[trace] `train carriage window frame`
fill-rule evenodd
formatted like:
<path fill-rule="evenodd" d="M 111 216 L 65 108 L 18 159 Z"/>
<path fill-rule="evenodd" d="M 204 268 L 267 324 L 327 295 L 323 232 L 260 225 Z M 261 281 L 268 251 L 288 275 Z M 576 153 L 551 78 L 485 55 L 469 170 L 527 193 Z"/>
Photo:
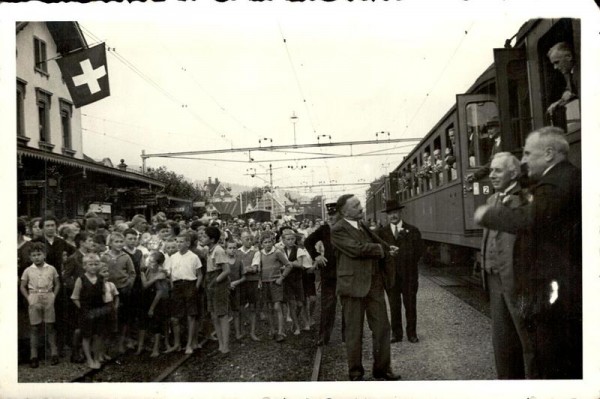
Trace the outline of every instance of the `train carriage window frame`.
<path fill-rule="evenodd" d="M 441 137 L 438 133 L 433 139 L 433 149 L 431 157 L 432 166 L 433 174 L 433 187 L 436 188 L 443 186 L 445 182 L 444 175 L 442 145 L 441 141 Z"/>
<path fill-rule="evenodd" d="M 498 108 L 495 101 L 479 101 L 477 102 L 467 102 L 465 106 L 465 110 L 467 129 L 465 136 L 467 143 L 467 164 L 468 168 L 477 168 L 486 164 L 489 160 L 493 145 L 493 141 L 489 136 L 488 132 L 490 123 L 495 123 L 499 118 Z"/>
<path fill-rule="evenodd" d="M 544 114 L 544 124 L 558 126 L 564 129 L 567 135 L 581 131 L 581 76 L 580 69 L 581 61 L 580 38 L 574 34 L 575 24 L 579 24 L 579 20 L 565 18 L 557 21 L 537 42 L 538 61 L 542 92 L 542 99 Z M 567 89 L 566 77 L 559 71 L 555 69 L 549 58 L 548 53 L 553 46 L 561 42 L 566 44 L 571 49 L 574 64 L 569 76 L 572 84 L 575 97 L 569 100 L 562 106 L 556 108 L 552 115 L 546 112 L 549 106 L 560 98 Z"/>
<path fill-rule="evenodd" d="M 460 163 L 456 160 L 458 160 L 458 139 L 456 129 L 454 123 L 451 123 L 445 130 L 445 139 L 443 144 L 444 152 L 444 167 L 446 170 L 446 181 L 451 182 L 457 180 L 459 175 L 459 171 Z M 454 139 L 454 143 L 452 140 L 450 134 L 452 132 Z"/>

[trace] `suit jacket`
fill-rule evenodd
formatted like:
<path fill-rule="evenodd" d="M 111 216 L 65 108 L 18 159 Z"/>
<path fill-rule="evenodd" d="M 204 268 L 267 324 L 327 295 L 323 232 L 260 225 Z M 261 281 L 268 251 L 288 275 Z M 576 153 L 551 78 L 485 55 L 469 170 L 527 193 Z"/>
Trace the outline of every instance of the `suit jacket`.
<path fill-rule="evenodd" d="M 365 297 L 370 290 L 372 274 L 378 272 L 383 273 L 383 277 L 386 288 L 390 283 L 390 276 L 392 272 L 388 268 L 385 262 L 380 262 L 385 256 L 385 250 L 390 247 L 362 224 L 363 229 L 356 229 L 345 220 L 341 218 L 331 229 L 331 241 L 336 253 L 337 273 L 337 282 L 336 291 L 337 295 L 356 297 Z"/>
<path fill-rule="evenodd" d="M 514 256 L 514 250 L 516 239 L 516 235 L 507 232 L 491 230 L 484 227 L 481 251 L 483 264 L 482 273 L 489 268 L 488 262 L 492 262 L 486 258 L 490 243 L 490 240 L 494 240 L 494 243 L 497 250 L 497 257 L 493 260 L 501 281 L 503 290 L 508 295 L 514 298 L 515 292 L 515 277 L 513 264 Z M 523 192 L 518 183 L 514 188 L 510 190 L 505 198 L 501 198 L 501 193 L 498 192 L 487 198 L 487 205 L 497 205 L 511 208 L 515 208 L 526 205 L 526 199 L 522 196 Z M 483 279 L 484 283 L 487 280 Z"/>
<path fill-rule="evenodd" d="M 402 281 L 411 284 L 417 283 L 418 279 L 418 263 L 423 254 L 424 246 L 419 229 L 418 228 L 403 221 L 402 224 L 402 231 L 398 232 L 398 238 L 395 238 L 390 223 L 376 231 L 379 237 L 392 245 L 399 247 L 398 255 L 394 257 L 387 257 L 385 261 L 389 264 L 392 271 L 391 286 L 393 286 L 400 276 Z"/>
<path fill-rule="evenodd" d="M 320 240 L 323 244 L 324 248 L 324 256 L 327 260 L 327 264 L 321 270 L 321 278 L 334 279 L 336 278 L 336 259 L 334 249 L 331 243 L 331 228 L 328 223 L 320 226 L 305 239 L 304 244 L 305 248 L 314 260 L 319 254 L 316 249 L 316 245 Z"/>
<path fill-rule="evenodd" d="M 496 207 L 490 209 L 483 217 L 481 224 L 485 227 L 517 234 L 517 242 L 515 246 L 515 274 L 517 291 L 527 296 L 533 296 L 540 293 L 544 295 L 551 281 L 556 280 L 559 285 L 559 298 L 552 307 L 576 316 L 581 315 L 581 272 L 582 264 L 581 219 L 581 171 L 566 160 L 557 164 L 530 189 L 532 195 L 530 204 L 518 208 Z"/>

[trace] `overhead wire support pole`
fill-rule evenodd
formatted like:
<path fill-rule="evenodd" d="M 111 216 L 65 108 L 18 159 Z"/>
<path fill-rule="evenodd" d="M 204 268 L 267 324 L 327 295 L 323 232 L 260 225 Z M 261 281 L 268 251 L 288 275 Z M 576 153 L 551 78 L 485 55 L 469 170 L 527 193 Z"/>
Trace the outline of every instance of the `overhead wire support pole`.
<path fill-rule="evenodd" d="M 146 154 L 142 154 L 142 159 L 154 157 L 171 157 L 195 155 L 224 153 L 241 152 L 264 151 L 274 151 L 286 149 L 303 148 L 328 147 L 341 146 L 350 146 L 376 144 L 408 142 L 417 142 L 421 140 L 421 138 L 402 138 L 400 139 L 389 139 L 384 141 L 378 140 L 347 141 L 341 142 L 319 143 L 292 145 L 286 145 L 258 147 L 249 147 L 231 148 L 210 150 L 179 152 L 162 153 Z"/>

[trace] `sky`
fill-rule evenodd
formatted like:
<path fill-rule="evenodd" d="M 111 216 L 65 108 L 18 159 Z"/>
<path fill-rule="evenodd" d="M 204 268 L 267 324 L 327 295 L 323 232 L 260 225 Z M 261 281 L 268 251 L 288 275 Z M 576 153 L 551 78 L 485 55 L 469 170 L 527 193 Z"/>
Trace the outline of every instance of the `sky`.
<path fill-rule="evenodd" d="M 368 9 L 361 11 L 340 9 L 336 14 L 283 10 L 259 15 L 222 11 L 197 15 L 193 19 L 179 18 L 108 20 L 78 20 L 89 44 L 104 42 L 111 50 L 108 55 L 111 96 L 81 109 L 84 152 L 95 159 L 109 157 L 117 164 L 121 158 L 130 166 L 140 166 L 142 149 L 148 154 L 216 149 L 383 139 L 384 138 L 422 138 L 453 104 L 456 94 L 464 92 L 493 61 L 492 49 L 503 45 L 527 19 L 517 15 L 480 14 L 451 18 L 436 14 L 424 18 L 421 10 L 406 12 L 393 6 L 389 13 Z M 269 160 L 285 160 L 273 163 L 273 185 L 277 187 L 316 186 L 299 191 L 308 195 L 323 193 L 330 199 L 349 191 L 364 194 L 368 183 L 394 169 L 414 143 L 299 149 L 276 153 L 272 152 L 233 153 L 197 156 L 208 160 L 148 158 L 147 167 L 164 165 L 194 181 L 217 177 L 224 182 L 253 186 L 266 184 Z M 378 156 L 307 160 L 327 154 L 361 154 L 375 151 L 383 155 Z M 359 186 L 322 186 L 345 183 L 363 184 Z M 256 178 L 249 176 L 254 167 Z"/>

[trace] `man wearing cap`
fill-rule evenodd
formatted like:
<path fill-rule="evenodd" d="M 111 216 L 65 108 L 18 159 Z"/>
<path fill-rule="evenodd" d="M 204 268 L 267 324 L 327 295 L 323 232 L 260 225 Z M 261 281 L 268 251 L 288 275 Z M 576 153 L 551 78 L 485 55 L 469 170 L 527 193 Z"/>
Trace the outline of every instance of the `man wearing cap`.
<path fill-rule="evenodd" d="M 483 154 L 490 154 L 489 159 L 486 164 L 478 169 L 473 173 L 466 175 L 467 182 L 471 182 L 478 181 L 488 176 L 491 170 L 490 167 L 491 161 L 495 154 L 501 152 L 501 142 L 500 125 L 498 117 L 493 117 L 486 123 L 487 135 L 486 141 L 482 143 L 482 163 L 483 161 Z"/>
<path fill-rule="evenodd" d="M 338 219 L 336 207 L 336 203 L 327 203 L 326 206 L 328 217 L 327 223 L 319 227 L 306 238 L 304 242 L 305 249 L 307 250 L 319 269 L 321 278 L 321 313 L 319 335 L 317 345 L 328 345 L 335 320 L 335 313 L 337 301 L 336 292 L 336 260 L 334 251 L 331 241 L 331 227 Z M 317 249 L 317 244 L 320 240 L 324 249 L 323 253 L 319 253 Z"/>
<path fill-rule="evenodd" d="M 384 285 L 389 288 L 391 281 L 391 271 L 387 262 L 379 262 L 388 256 L 396 256 L 398 248 L 387 243 L 366 227 L 363 222 L 363 209 L 358 198 L 352 194 L 344 194 L 338 198 L 336 205 L 340 218 L 331 228 L 331 240 L 335 249 L 337 265 L 337 283 L 336 292 L 340 297 L 343 312 L 345 332 L 345 341 L 350 380 L 355 381 L 362 380 L 364 373 L 362 362 L 362 338 L 365 313 L 372 333 L 374 363 L 372 371 L 374 379 L 397 380 L 401 378 L 391 370 L 390 339 L 390 327 L 387 315 L 387 307 L 385 302 Z"/>
<path fill-rule="evenodd" d="M 403 340 L 402 306 L 404 304 L 406 319 L 406 335 L 409 342 L 414 343 L 419 342 L 416 330 L 417 314 L 418 264 L 423 253 L 424 247 L 419 230 L 414 226 L 407 223 L 401 219 L 401 211 L 403 207 L 397 200 L 388 200 L 385 211 L 388 217 L 388 224 L 380 229 L 377 233 L 383 240 L 399 248 L 398 256 L 390 257 L 385 260 L 391 264 L 391 268 L 394 272 L 393 284 L 387 291 L 391 314 L 392 343 L 399 342 Z"/>

